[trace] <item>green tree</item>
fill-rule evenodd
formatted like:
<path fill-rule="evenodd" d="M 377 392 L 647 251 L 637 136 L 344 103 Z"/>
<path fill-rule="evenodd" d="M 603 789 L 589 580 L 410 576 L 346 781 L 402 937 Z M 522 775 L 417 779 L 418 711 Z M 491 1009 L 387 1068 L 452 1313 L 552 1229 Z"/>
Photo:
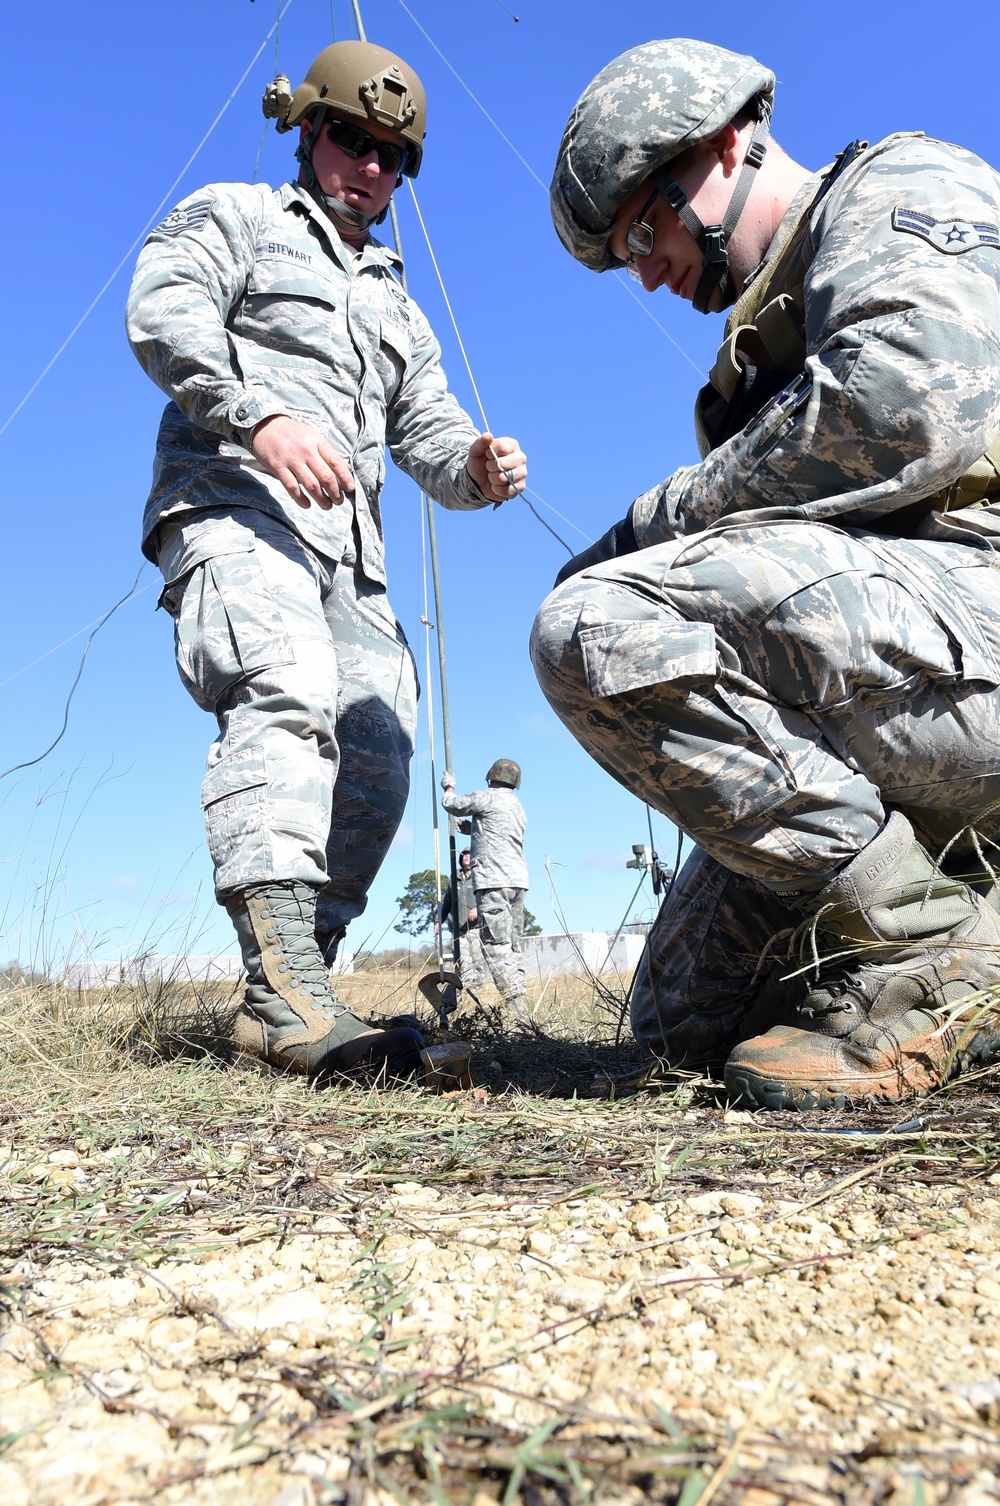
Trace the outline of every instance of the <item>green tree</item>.
<path fill-rule="evenodd" d="M 418 937 L 432 929 L 437 909 L 437 899 L 434 869 L 425 869 L 410 875 L 404 894 L 398 897 L 396 901 L 401 917 L 394 927 L 398 933 Z M 535 916 L 525 907 L 523 935 L 530 936 L 542 934 L 542 929 Z M 443 886 L 448 882 L 444 875 L 442 879 Z"/>
<path fill-rule="evenodd" d="M 396 902 L 400 912 L 400 918 L 393 928 L 401 934 L 419 937 L 432 928 L 436 917 L 437 899 L 434 869 L 426 869 L 410 875 L 404 894 L 398 897 Z"/>

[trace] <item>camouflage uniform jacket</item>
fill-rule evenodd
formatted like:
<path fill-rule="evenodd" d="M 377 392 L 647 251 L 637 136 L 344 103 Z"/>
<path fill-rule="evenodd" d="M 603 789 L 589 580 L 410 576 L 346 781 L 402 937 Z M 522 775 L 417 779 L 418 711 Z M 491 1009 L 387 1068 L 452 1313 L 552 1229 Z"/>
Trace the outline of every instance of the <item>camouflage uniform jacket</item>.
<path fill-rule="evenodd" d="M 441 802 L 450 815 L 471 816 L 471 865 L 474 891 L 506 888 L 527 889 L 529 881 L 523 853 L 523 838 L 526 822 L 524 810 L 515 792 L 505 786 L 460 795 L 449 789 L 444 794 Z"/>
<path fill-rule="evenodd" d="M 1000 429 L 1000 175 L 969 151 L 913 133 L 899 133 L 864 151 L 846 167 L 812 215 L 804 284 L 805 375 L 794 390 L 768 403 L 747 426 L 694 465 L 682 468 L 636 501 L 631 516 L 640 548 L 699 532 L 716 524 L 791 517 L 907 536 L 916 529 L 901 511 L 949 486 L 986 452 Z M 971 536 L 934 514 L 942 527 L 920 523 L 920 536 L 977 539 L 978 534 L 1000 533 L 1000 508 L 949 516 L 977 519 Z M 820 180 L 808 180 L 777 230 L 770 256 L 809 204 Z"/>
<path fill-rule="evenodd" d="M 152 487 L 143 522 L 143 551 L 155 559 L 159 521 L 196 508 L 253 506 L 284 520 L 324 556 L 340 561 L 354 544 L 364 576 L 384 585 L 384 554 L 379 496 L 385 473 L 384 446 L 419 486 L 448 508 L 471 509 L 489 505 L 465 470 L 469 446 L 479 432 L 446 387 L 438 345 L 424 316 L 398 283 L 399 258 L 371 237 L 357 258 L 307 191 L 289 182 L 275 191 L 266 185 L 215 184 L 190 196 L 149 236 L 138 259 L 127 311 L 129 341 L 145 371 L 171 398 L 160 424 Z M 300 508 L 248 451 L 249 433 L 263 418 L 280 413 L 313 425 L 350 463 L 358 485 L 353 505 Z"/>

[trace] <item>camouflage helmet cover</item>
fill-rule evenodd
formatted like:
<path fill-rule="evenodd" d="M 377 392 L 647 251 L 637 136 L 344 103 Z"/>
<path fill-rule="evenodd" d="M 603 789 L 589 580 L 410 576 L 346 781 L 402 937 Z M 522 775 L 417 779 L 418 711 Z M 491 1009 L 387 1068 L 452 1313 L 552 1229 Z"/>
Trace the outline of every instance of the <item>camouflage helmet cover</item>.
<path fill-rule="evenodd" d="M 776 76 L 752 58 L 702 41 L 676 38 L 653 41 L 630 49 L 608 64 L 583 92 L 570 117 L 561 141 L 550 191 L 551 215 L 562 243 L 578 261 L 598 272 L 622 265 L 607 246 L 615 214 L 630 193 L 652 173 L 695 144 L 710 138 L 759 95 L 770 110 Z"/>
<path fill-rule="evenodd" d="M 486 775 L 487 782 L 494 781 L 515 790 L 520 787 L 521 779 L 521 770 L 518 763 L 509 759 L 501 758 L 494 761 Z"/>
<path fill-rule="evenodd" d="M 399 133 L 409 143 L 410 152 L 402 170 L 415 178 L 419 170 L 426 128 L 426 95 L 418 75 L 402 58 L 377 44 L 352 40 L 330 44 L 313 61 L 302 84 L 292 92 L 288 76 L 280 75 L 266 88 L 262 104 L 265 117 L 276 119 L 278 132 L 288 132 L 318 108 L 331 109 L 357 118 L 373 120 Z"/>

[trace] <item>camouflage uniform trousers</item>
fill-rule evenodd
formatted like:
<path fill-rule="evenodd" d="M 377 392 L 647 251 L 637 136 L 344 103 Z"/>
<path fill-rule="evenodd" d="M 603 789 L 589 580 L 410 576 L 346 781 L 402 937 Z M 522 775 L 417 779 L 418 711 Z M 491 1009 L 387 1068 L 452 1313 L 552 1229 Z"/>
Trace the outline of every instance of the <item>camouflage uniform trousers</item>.
<path fill-rule="evenodd" d="M 498 888 L 475 891 L 479 918 L 479 938 L 486 963 L 495 985 L 505 1001 L 523 997 L 525 984 L 521 945 L 524 921 L 524 888 Z"/>
<path fill-rule="evenodd" d="M 485 981 L 490 976 L 478 925 L 469 927 L 459 938 L 459 975 L 463 986 L 469 988 L 475 987 Z"/>
<path fill-rule="evenodd" d="M 795 921 L 780 896 L 817 889 L 876 835 L 891 808 L 903 809 L 933 847 L 984 815 L 1000 797 L 1000 575 L 987 553 L 959 545 L 875 538 L 823 525 L 767 522 L 724 528 L 659 545 L 586 569 L 552 592 L 537 615 L 531 653 L 541 686 L 560 718 L 605 769 L 699 844 L 658 918 L 633 988 L 632 1011 L 637 1036 L 674 1061 L 724 1059 L 730 1044 L 746 1036 L 750 1010 L 778 1012 L 748 1033 L 768 1028 L 794 1006 L 793 990 L 757 961 L 770 938 Z"/>
<path fill-rule="evenodd" d="M 798 924 L 799 917 L 776 895 L 754 880 L 732 872 L 697 848 L 689 857 L 670 890 L 651 929 L 630 990 L 630 1019 L 635 1040 L 673 1067 L 721 1069 L 734 1046 L 780 1023 L 795 1023 L 795 1007 L 807 992 L 804 978 L 787 976 L 796 971 L 773 944 L 775 938 Z"/>
<path fill-rule="evenodd" d="M 408 792 L 418 690 L 412 655 L 383 590 L 355 572 L 352 559 L 333 565 L 277 520 L 252 509 L 200 513 L 169 530 L 159 549 L 159 563 L 168 581 L 163 600 L 175 619 L 175 645 L 180 678 L 199 705 L 215 713 L 220 730 L 209 754 L 201 795 L 219 899 L 269 880 L 300 880 L 318 889 L 317 932 L 338 933 L 365 909 L 368 891 L 400 823 Z"/>

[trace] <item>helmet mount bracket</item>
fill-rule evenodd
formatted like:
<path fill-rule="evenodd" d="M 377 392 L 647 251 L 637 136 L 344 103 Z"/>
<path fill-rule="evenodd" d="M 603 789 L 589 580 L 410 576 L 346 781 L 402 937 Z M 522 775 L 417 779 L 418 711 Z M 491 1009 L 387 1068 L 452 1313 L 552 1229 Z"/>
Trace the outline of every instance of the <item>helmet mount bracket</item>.
<path fill-rule="evenodd" d="M 369 118 L 390 129 L 402 130 L 412 123 L 417 113 L 416 105 L 398 67 L 394 65 L 380 75 L 371 77 L 359 86 L 359 97 Z"/>

